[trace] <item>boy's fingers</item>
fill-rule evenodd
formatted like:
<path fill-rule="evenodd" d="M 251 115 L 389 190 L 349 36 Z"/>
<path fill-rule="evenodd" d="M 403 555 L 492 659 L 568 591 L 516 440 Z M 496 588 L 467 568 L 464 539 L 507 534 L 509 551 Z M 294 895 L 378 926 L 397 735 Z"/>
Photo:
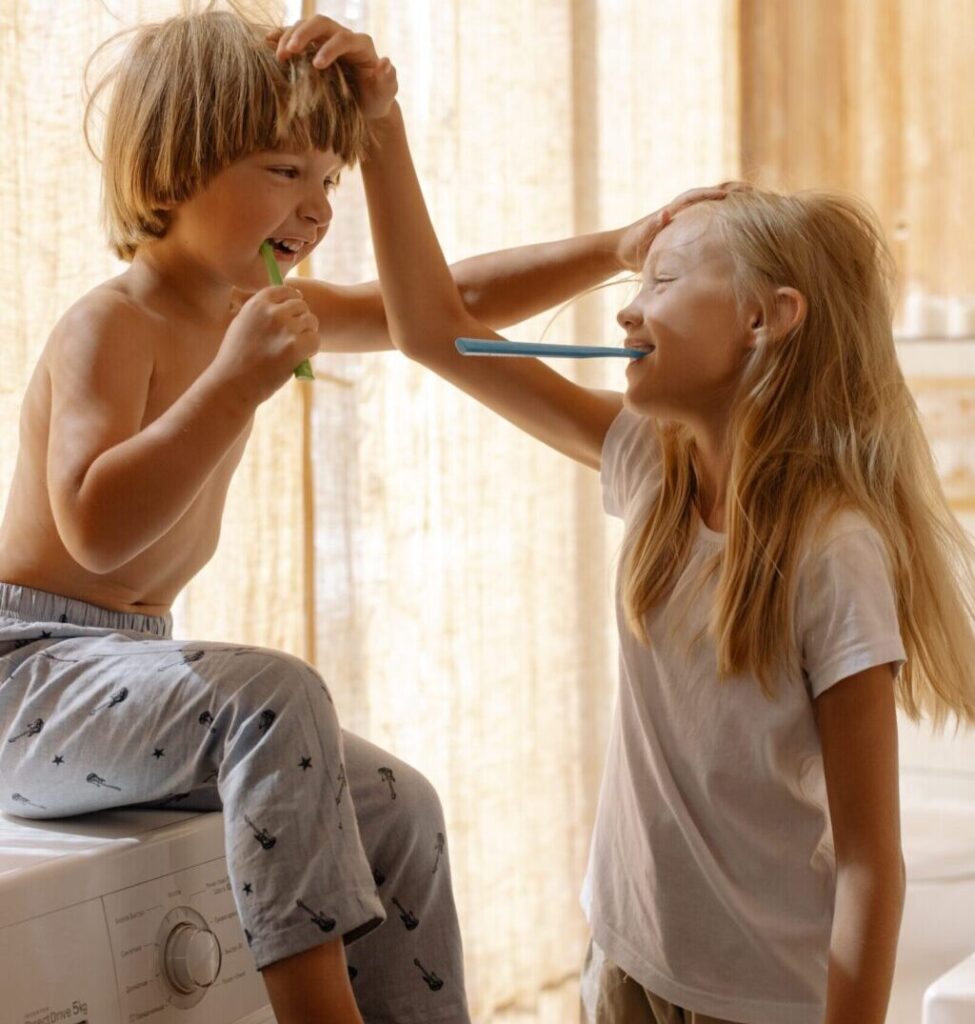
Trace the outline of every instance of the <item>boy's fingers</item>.
<path fill-rule="evenodd" d="M 293 301 L 300 298 L 303 302 L 303 295 L 299 289 L 287 284 L 267 286 L 262 292 L 266 299 L 275 303 L 283 303 Z"/>
<path fill-rule="evenodd" d="M 665 207 L 671 216 L 690 206 L 702 201 L 723 199 L 728 193 L 729 189 L 719 188 L 704 188 L 691 190 L 679 196 Z"/>

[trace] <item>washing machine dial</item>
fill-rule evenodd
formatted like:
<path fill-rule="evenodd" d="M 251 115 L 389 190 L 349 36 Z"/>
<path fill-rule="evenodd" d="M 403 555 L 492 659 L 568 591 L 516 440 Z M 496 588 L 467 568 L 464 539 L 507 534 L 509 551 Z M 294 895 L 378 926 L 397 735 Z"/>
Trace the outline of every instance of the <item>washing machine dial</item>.
<path fill-rule="evenodd" d="M 222 962 L 222 952 L 218 939 L 209 928 L 206 920 L 192 908 L 179 907 L 167 914 L 159 929 L 159 979 L 173 1004 L 186 1008 L 198 1002 L 218 977 Z"/>

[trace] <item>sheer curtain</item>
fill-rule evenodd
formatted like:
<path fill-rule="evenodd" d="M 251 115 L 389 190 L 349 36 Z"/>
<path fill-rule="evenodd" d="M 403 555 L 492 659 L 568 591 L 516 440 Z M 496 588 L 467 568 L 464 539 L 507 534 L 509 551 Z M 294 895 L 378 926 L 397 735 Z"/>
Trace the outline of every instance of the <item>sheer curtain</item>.
<path fill-rule="evenodd" d="M 575 1020 L 576 975 L 587 937 L 578 901 L 616 682 L 611 590 L 619 527 L 602 515 L 597 477 L 532 441 L 394 352 L 356 357 L 318 357 L 315 385 L 290 384 L 260 410 L 252 442 L 230 493 L 220 551 L 176 604 L 177 635 L 253 642 L 286 649 L 313 662 L 329 681 L 345 725 L 418 765 L 436 785 L 444 801 L 475 1021 L 505 1024 Z M 862 191 L 882 212 L 910 286 L 934 298 L 975 294 L 966 210 L 974 164 L 968 127 L 973 107 L 968 45 L 975 22 L 971 0 L 764 5 L 756 0 L 699 0 L 671 5 L 632 0 L 334 0 L 321 10 L 371 33 L 397 64 L 413 151 L 431 212 L 448 259 L 627 222 L 693 185 L 756 171 L 772 186 L 840 185 Z M 98 222 L 98 170 L 81 137 L 81 75 L 86 55 L 117 29 L 179 10 L 176 1 L 0 0 L 1 265 L 6 294 L 0 309 L 0 483 L 12 475 L 19 402 L 48 332 L 64 309 L 97 282 L 123 269 L 108 253 Z M 375 276 L 359 177 L 350 175 L 337 193 L 333 232 L 307 272 L 342 283 Z M 560 315 L 545 335 L 550 340 L 609 343 L 620 336 L 612 317 L 629 292 L 625 283 L 593 294 Z M 559 366 L 591 386 L 622 387 L 619 366 Z M 542 316 L 505 332 L 512 338 L 537 339 L 549 321 Z M 958 415 L 971 417 L 971 386 L 954 381 Z M 957 456 L 970 483 L 972 461 L 967 447 Z M 961 445 L 952 417 L 939 428 Z"/>
<path fill-rule="evenodd" d="M 559 1024 L 576 1018 L 576 979 L 587 936 L 578 900 L 617 679 L 611 584 L 617 532 L 602 513 L 597 476 L 534 441 L 396 353 L 319 361 L 335 379 L 315 386 L 311 439 L 315 479 L 316 661 L 336 690 L 346 724 L 415 763 L 435 782 L 445 805 L 474 1015 L 477 1021 L 534 1019 L 533 1011 Z M 720 4 L 659 5 L 536 0 L 499 4 L 485 0 L 402 2 L 371 0 L 335 12 L 371 33 L 396 63 L 413 152 L 431 215 L 448 259 L 627 222 L 694 182 L 715 180 L 733 171 L 736 134 L 726 128 L 729 22 Z M 359 182 L 353 177 L 339 189 L 332 239 L 313 263 L 316 276 L 351 282 L 374 273 Z M 608 289 L 556 318 L 546 337 L 568 341 L 610 342 L 620 334 L 612 315 L 629 293 L 626 285 Z M 683 96 L 680 109 L 637 87 L 647 66 Z M 622 388 L 622 367 L 585 369 L 588 384 Z M 549 316 L 508 329 L 512 338 L 538 339 Z"/>

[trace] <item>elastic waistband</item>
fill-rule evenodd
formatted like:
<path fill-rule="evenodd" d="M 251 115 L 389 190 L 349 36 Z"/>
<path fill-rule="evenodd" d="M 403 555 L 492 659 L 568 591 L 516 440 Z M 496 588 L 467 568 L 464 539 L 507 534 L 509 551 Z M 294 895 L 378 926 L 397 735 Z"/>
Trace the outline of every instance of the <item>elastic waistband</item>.
<path fill-rule="evenodd" d="M 124 612 L 108 609 L 75 599 L 22 586 L 0 582 L 0 618 L 16 619 L 28 623 L 58 623 L 130 632 L 140 632 L 167 639 L 172 637 L 172 617 L 170 613 L 158 616 Z"/>

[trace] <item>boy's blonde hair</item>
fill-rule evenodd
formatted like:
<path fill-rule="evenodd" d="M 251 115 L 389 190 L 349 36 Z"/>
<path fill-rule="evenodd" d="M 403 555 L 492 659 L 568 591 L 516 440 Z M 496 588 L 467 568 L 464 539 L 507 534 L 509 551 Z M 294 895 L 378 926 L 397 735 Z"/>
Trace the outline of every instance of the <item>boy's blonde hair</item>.
<path fill-rule="evenodd" d="M 86 141 L 93 152 L 88 128 L 96 99 L 109 85 L 114 83 L 105 126 L 103 162 L 103 215 L 111 249 L 122 259 L 131 260 L 140 244 L 164 236 L 171 219 L 167 207 L 185 201 L 234 161 L 257 151 L 281 148 L 332 150 L 349 166 L 361 158 L 369 142 L 369 128 L 359 109 L 354 79 L 337 63 L 322 71 L 311 64 L 315 47 L 282 63 L 265 37 L 273 26 L 258 24 L 235 10 L 215 11 L 210 4 L 205 10 L 126 30 L 101 45 L 90 58 L 85 73 L 104 48 L 130 32 L 135 34 L 117 65 L 101 78 L 87 98 L 84 123 Z"/>
<path fill-rule="evenodd" d="M 967 726 L 975 723 L 975 547 L 948 507 L 914 401 L 900 370 L 892 334 L 893 262 L 875 214 L 858 199 L 833 193 L 811 192 L 787 195 L 746 188 L 710 205 L 735 265 L 733 285 L 740 306 L 757 298 L 769 319 L 777 286 L 793 286 L 808 300 L 806 318 L 783 337 L 771 339 L 748 354 L 730 428 L 731 468 L 726 509 L 727 543 L 713 570 L 720 572 L 711 622 L 722 677 L 751 671 L 771 699 L 774 671 L 800 668 L 794 637 L 795 576 L 801 543 L 815 539 L 832 514 L 847 507 L 861 512 L 883 537 L 893 574 L 900 630 L 908 659 L 897 680 L 897 703 L 914 722 L 926 714 L 939 729 L 951 713 Z M 693 438 L 683 424 L 654 421 L 662 447 L 662 486 L 644 522 L 622 554 L 624 612 L 631 630 L 647 644 L 644 615 L 669 594 L 687 560 L 692 539 L 699 475 Z"/>

